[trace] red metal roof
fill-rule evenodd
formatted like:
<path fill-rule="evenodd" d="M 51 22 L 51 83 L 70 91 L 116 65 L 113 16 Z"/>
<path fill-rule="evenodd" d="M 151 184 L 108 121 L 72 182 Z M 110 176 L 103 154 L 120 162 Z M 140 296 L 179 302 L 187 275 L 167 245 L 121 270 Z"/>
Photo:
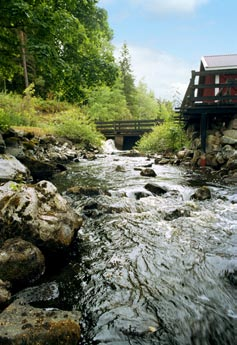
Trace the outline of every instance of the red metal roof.
<path fill-rule="evenodd" d="M 201 61 L 205 70 L 225 69 L 232 69 L 237 68 L 237 54 L 230 54 L 228 55 L 223 55 L 207 56 L 203 56 L 201 59 Z"/>

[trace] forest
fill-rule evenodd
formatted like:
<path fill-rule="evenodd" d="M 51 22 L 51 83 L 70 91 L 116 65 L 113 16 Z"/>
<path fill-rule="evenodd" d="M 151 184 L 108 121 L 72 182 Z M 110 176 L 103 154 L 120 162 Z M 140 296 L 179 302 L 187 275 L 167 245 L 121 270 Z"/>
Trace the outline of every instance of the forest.
<path fill-rule="evenodd" d="M 77 136 L 99 146 L 101 136 L 96 132 L 95 121 L 108 121 L 128 119 L 152 119 L 161 118 L 165 120 L 163 128 L 156 129 L 172 142 L 182 131 L 179 125 L 173 121 L 174 116 L 173 105 L 171 101 L 157 99 L 154 94 L 143 81 L 135 82 L 129 48 L 125 41 L 121 48 L 119 59 L 114 58 L 114 48 L 112 44 L 113 33 L 108 23 L 108 16 L 106 11 L 98 6 L 98 0 L 0 0 L 0 62 L 0 126 L 2 130 L 10 126 L 31 126 L 44 128 L 44 131 L 51 131 L 75 140 Z M 145 150 L 154 150 L 163 149 L 161 141 L 156 144 L 156 134 L 151 137 L 147 136 L 142 140 L 141 147 Z"/>

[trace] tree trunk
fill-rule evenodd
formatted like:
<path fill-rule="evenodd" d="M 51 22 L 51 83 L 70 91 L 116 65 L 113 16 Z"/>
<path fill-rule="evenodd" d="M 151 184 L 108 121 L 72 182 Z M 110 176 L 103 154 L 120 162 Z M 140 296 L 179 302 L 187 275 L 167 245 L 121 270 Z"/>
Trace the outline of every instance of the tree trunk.
<path fill-rule="evenodd" d="M 27 67 L 26 50 L 26 37 L 25 33 L 21 30 L 19 31 L 19 35 L 21 47 L 22 61 L 24 73 L 25 87 L 27 88 L 29 85 L 28 72 Z"/>

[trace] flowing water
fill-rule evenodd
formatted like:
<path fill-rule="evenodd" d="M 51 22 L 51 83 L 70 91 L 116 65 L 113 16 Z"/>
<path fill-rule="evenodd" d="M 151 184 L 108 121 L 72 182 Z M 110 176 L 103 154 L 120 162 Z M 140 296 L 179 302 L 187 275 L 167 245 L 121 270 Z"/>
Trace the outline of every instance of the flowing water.
<path fill-rule="evenodd" d="M 237 268 L 237 187 L 224 185 L 207 179 L 204 175 L 180 167 L 154 165 L 152 160 L 142 157 L 127 157 L 119 153 L 111 154 L 112 150 L 109 154 L 100 155 L 93 161 L 83 160 L 70 166 L 67 172 L 57 177 L 54 182 L 65 196 L 69 195 L 64 192 L 68 187 L 79 185 L 97 187 L 102 191 L 99 195 L 83 196 L 73 196 L 73 205 L 84 220 L 83 227 L 79 230 L 77 248 L 69 264 L 54 280 L 59 290 L 59 307 L 69 308 L 82 311 L 82 345 L 96 344 L 127 345 L 175 344 L 179 345 L 236 344 L 237 308 L 236 272 Z M 211 189 L 212 199 L 203 201 L 192 200 L 191 196 L 198 186 L 207 185 Z M 167 190 L 165 194 L 158 196 L 153 195 L 143 187 L 149 182 L 157 184 Z M 156 173 L 157 177 L 142 177 L 139 169 L 150 164 Z"/>

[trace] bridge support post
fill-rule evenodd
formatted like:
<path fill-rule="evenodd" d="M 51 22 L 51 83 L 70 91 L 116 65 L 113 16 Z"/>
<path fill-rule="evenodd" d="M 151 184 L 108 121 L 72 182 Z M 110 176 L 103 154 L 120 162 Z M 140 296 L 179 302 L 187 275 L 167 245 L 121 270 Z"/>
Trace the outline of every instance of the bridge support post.
<path fill-rule="evenodd" d="M 115 135 L 115 147 L 119 150 L 123 150 L 124 146 L 124 136 L 122 135 Z"/>
<path fill-rule="evenodd" d="M 207 123 L 207 115 L 206 113 L 202 113 L 201 116 L 200 133 L 201 131 L 201 153 L 200 166 L 203 166 L 203 168 L 206 164 L 206 141 Z"/>

